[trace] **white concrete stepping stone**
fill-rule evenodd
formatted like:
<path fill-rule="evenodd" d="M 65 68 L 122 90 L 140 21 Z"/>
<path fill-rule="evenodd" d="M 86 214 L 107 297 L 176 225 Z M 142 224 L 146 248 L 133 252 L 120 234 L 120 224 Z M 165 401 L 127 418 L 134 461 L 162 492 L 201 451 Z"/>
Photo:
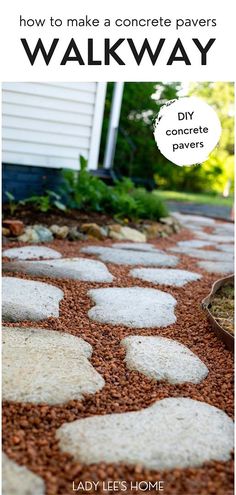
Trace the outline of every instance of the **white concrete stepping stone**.
<path fill-rule="evenodd" d="M 10 321 L 15 322 L 25 320 L 31 320 L 35 321 L 44 319 L 52 316 L 57 318 L 59 315 L 59 303 L 64 295 L 63 291 L 56 287 L 45 283 L 11 277 L 2 277 L 2 313 L 3 321 Z"/>
<path fill-rule="evenodd" d="M 233 239 L 234 235 L 234 228 L 233 230 L 220 227 L 215 229 L 211 232 L 212 235 L 216 235 L 217 237 L 217 235 L 221 236 L 223 235 L 232 236 Z"/>
<path fill-rule="evenodd" d="M 219 251 L 207 250 L 198 250 L 196 249 L 187 254 L 192 257 L 193 257 L 207 261 L 220 261 L 224 262 L 226 257 L 225 253 Z M 228 253 L 227 256 L 227 261 L 232 261 L 233 263 L 233 253 L 231 254 Z"/>
<path fill-rule="evenodd" d="M 46 491 L 44 482 L 42 478 L 32 472 L 24 466 L 19 465 L 3 453 L 2 456 L 2 495 L 44 495 Z"/>
<path fill-rule="evenodd" d="M 13 328 L 8 327 L 3 329 L 3 396 L 5 400 L 21 402 L 46 403 L 50 405 L 64 403 L 71 400 L 81 400 L 85 394 L 94 394 L 103 387 L 105 383 L 101 375 L 96 371 L 88 360 L 92 353 L 92 346 L 82 339 L 62 332 L 41 329 Z"/>
<path fill-rule="evenodd" d="M 4 271 L 22 272 L 39 276 L 44 276 L 52 278 L 78 280 L 96 282 L 110 282 L 114 279 L 105 265 L 100 261 L 82 258 L 64 258 L 66 259 L 37 261 L 29 261 L 9 262 L 4 264 L 3 267 Z"/>
<path fill-rule="evenodd" d="M 178 212 L 175 212 L 171 214 L 176 217 L 182 224 L 187 225 L 191 225 L 195 224 L 198 226 L 203 226 L 201 227 L 209 226 L 213 226 L 217 223 L 216 222 L 214 219 L 207 217 L 200 216 L 198 215 L 194 215 L 182 214 Z"/>
<path fill-rule="evenodd" d="M 127 243 L 117 243 L 112 245 L 111 247 L 116 249 L 120 249 L 140 251 L 149 252 L 149 251 L 154 252 L 158 252 L 162 253 L 164 252 L 158 249 L 153 245 L 148 243 L 131 243 L 125 242 Z"/>
<path fill-rule="evenodd" d="M 184 270 L 175 269 L 171 269 L 145 268 L 138 268 L 130 271 L 130 275 L 134 277 L 145 281 L 154 283 L 159 284 L 176 287 L 181 287 L 190 282 L 198 280 L 202 277 L 200 274 Z"/>
<path fill-rule="evenodd" d="M 234 233 L 234 223 L 219 223 L 221 224 L 217 224 L 213 232 L 215 234 L 231 234 L 233 237 Z"/>
<path fill-rule="evenodd" d="M 228 274 L 234 273 L 234 263 L 230 261 L 198 261 L 197 263 L 199 267 L 210 273 L 214 273 L 225 274 L 230 273 Z"/>
<path fill-rule="evenodd" d="M 122 325 L 135 328 L 166 327 L 176 321 L 174 310 L 177 301 L 169 294 L 156 289 L 136 287 L 129 287 L 127 288 L 113 288 L 91 289 L 88 293 L 96 305 L 89 310 L 88 314 L 91 319 L 103 323 L 109 323 L 113 325 Z"/>
<path fill-rule="evenodd" d="M 131 265 L 162 266 L 176 266 L 178 262 L 178 257 L 161 252 L 150 252 L 136 251 L 121 249 L 107 248 L 99 246 L 89 246 L 80 250 L 84 253 L 94 254 L 98 254 L 99 258 L 103 261 L 112 263 L 120 265 L 124 264 Z"/>
<path fill-rule="evenodd" d="M 42 246 L 23 246 L 25 247 L 14 248 L 8 249 L 3 251 L 3 256 L 5 256 L 12 259 L 24 260 L 39 259 L 54 259 L 61 258 L 62 254 L 57 251 L 53 249 Z"/>
<path fill-rule="evenodd" d="M 219 250 L 227 253 L 234 253 L 234 245 L 232 244 L 220 244 L 216 246 L 218 251 Z"/>
<path fill-rule="evenodd" d="M 121 344 L 127 351 L 125 360 L 128 368 L 132 370 L 136 370 L 153 379 L 158 380 L 166 380 L 173 384 L 180 384 L 186 382 L 190 382 L 195 384 L 200 382 L 208 375 L 208 370 L 204 363 L 192 352 L 185 346 L 173 340 L 167 338 L 155 336 L 130 336 L 122 340 Z"/>
<path fill-rule="evenodd" d="M 170 248 L 170 251 L 186 254 L 188 256 L 208 261 L 225 261 L 225 254 L 219 251 L 209 250 L 194 249 L 183 247 L 178 247 L 178 246 L 174 248 Z M 233 261 L 233 254 L 228 254 L 227 259 L 228 257 L 228 261 Z"/>
<path fill-rule="evenodd" d="M 70 453 L 76 461 L 88 464 L 104 462 L 115 463 L 120 462 L 132 465 L 138 464 L 149 469 L 157 470 L 200 466 L 205 462 L 213 460 L 222 461 L 227 461 L 234 444 L 233 433 L 233 421 L 221 410 L 205 403 L 187 398 L 166 398 L 145 409 L 139 411 L 98 416 L 91 417 L 64 424 L 57 431 L 56 435 L 59 441 L 59 445 L 62 451 Z"/>
<path fill-rule="evenodd" d="M 92 254 L 99 254 L 106 253 L 111 251 L 111 249 L 112 248 L 98 245 L 93 245 L 91 246 L 87 246 L 81 249 L 80 251 L 83 253 Z"/>
<path fill-rule="evenodd" d="M 200 233 L 205 231 L 203 230 L 204 228 L 199 225 L 195 224 L 194 225 L 188 224 L 189 225 L 184 225 L 185 229 L 186 228 L 195 234 L 199 232 L 200 232 Z"/>
<path fill-rule="evenodd" d="M 214 245 L 214 243 L 206 241 L 197 240 L 193 239 L 195 240 L 182 241 L 178 242 L 177 245 L 178 247 L 185 248 L 200 248 L 208 246 Z"/>
<path fill-rule="evenodd" d="M 205 232 L 196 232 L 196 237 L 200 238 L 198 239 L 206 240 L 216 245 L 216 244 L 221 243 L 232 243 L 234 240 L 233 235 L 223 235 L 209 234 Z"/>

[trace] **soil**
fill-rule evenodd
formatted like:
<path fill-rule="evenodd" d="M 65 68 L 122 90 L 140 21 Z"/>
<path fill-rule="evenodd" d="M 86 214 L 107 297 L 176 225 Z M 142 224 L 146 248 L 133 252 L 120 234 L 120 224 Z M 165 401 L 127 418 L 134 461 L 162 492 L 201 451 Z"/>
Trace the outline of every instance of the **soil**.
<path fill-rule="evenodd" d="M 87 212 L 74 209 L 66 210 L 65 212 L 54 208 L 47 212 L 41 212 L 33 207 L 33 205 L 29 206 L 18 206 L 14 214 L 10 214 L 9 207 L 3 204 L 3 217 L 6 219 L 10 218 L 12 220 L 21 220 L 26 225 L 42 224 L 48 226 L 55 224 L 60 226 L 77 227 L 84 223 L 95 223 L 100 226 L 108 225 L 110 224 L 119 223 L 119 220 L 110 215 L 97 212 Z M 120 223 L 127 223 L 130 227 L 137 228 L 141 227 L 144 224 L 151 224 L 154 223 L 148 220 L 130 221 L 125 220 Z"/>
<path fill-rule="evenodd" d="M 234 334 L 234 286 L 229 284 L 222 287 L 215 293 L 212 299 L 210 311 L 215 318 L 219 325 L 223 327 L 227 331 L 232 334 Z"/>
<path fill-rule="evenodd" d="M 114 223 L 114 219 L 110 216 L 105 214 L 90 212 L 88 213 L 74 209 L 63 211 L 54 208 L 47 212 L 41 212 L 33 207 L 33 205 L 29 206 L 18 206 L 16 210 L 12 216 L 9 211 L 9 208 L 5 205 L 3 208 L 3 214 L 5 218 L 9 218 L 23 221 L 25 225 L 42 224 L 48 226 L 55 224 L 62 226 L 66 225 L 70 227 L 78 226 L 83 223 L 96 223 L 99 225 L 103 225 L 109 223 Z"/>
<path fill-rule="evenodd" d="M 101 482 L 109 480 L 141 481 L 154 482 L 164 480 L 164 495 L 233 495 L 233 458 L 226 462 L 209 462 L 198 468 L 176 469 L 158 472 L 146 469 L 139 465 L 111 464 L 100 463 L 87 466 L 74 461 L 70 455 L 61 452 L 55 437 L 56 429 L 64 423 L 98 414 L 120 413 L 128 411 L 136 411 L 149 406 L 158 400 L 168 397 L 188 397 L 218 407 L 232 417 L 234 404 L 233 389 L 233 355 L 214 334 L 204 312 L 201 308 L 201 302 L 218 276 L 205 272 L 196 265 L 193 259 L 181 254 L 179 268 L 195 271 L 204 275 L 201 280 L 180 288 L 157 286 L 162 290 L 172 294 L 177 300 L 176 312 L 177 322 L 163 329 L 130 329 L 123 326 L 102 324 L 89 320 L 87 313 L 93 304 L 87 293 L 88 289 L 102 286 L 95 283 L 32 277 L 20 273 L 14 276 L 51 283 L 64 291 L 64 298 L 60 304 L 60 317 L 38 322 L 7 323 L 7 326 L 37 327 L 66 332 L 83 338 L 93 346 L 92 364 L 104 378 L 106 383 L 102 390 L 93 395 L 88 395 L 83 401 L 72 401 L 58 406 L 38 405 L 23 403 L 3 402 L 3 448 L 10 458 L 26 466 L 45 480 L 48 495 L 73 495 L 72 483 L 77 484 L 81 481 L 100 481 L 97 493 L 105 493 Z M 209 370 L 208 376 L 199 384 L 186 383 L 181 385 L 175 385 L 165 382 L 157 382 L 136 371 L 129 371 L 125 365 L 125 351 L 120 345 L 120 340 L 127 336 L 136 334 L 141 335 L 159 335 L 177 340 L 187 346 L 205 363 Z M 116 277 L 112 283 L 102 285 L 106 287 L 126 287 L 135 285 L 143 287 L 154 287 L 151 283 L 129 277 L 130 266 L 119 266 L 107 263 L 108 269 Z M 80 248 L 92 242 L 56 240 L 47 245 L 61 252 L 66 257 L 81 255 Z M 183 230 L 169 238 L 156 241 L 156 246 L 162 248 L 173 246 L 177 241 L 192 239 L 192 235 L 188 230 Z M 144 493 L 139 489 L 135 491 L 125 491 L 127 495 Z M 8 247 L 20 246 L 19 242 L 9 243 Z M 110 245 L 111 241 L 107 240 L 101 244 Z M 89 493 L 82 490 L 76 493 Z M 124 493 L 119 490 L 114 493 Z"/>

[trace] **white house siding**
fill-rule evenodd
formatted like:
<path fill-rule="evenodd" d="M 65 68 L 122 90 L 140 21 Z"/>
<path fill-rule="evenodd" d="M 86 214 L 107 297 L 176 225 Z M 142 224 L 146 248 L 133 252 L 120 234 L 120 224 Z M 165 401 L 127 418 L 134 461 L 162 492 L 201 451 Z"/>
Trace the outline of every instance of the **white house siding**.
<path fill-rule="evenodd" d="M 2 130 L 3 143 L 2 148 L 2 163 L 57 168 L 78 168 L 78 158 L 80 154 L 88 159 L 88 169 L 97 169 L 106 89 L 106 83 L 81 82 L 75 83 L 37 83 L 23 82 L 12 83 L 3 83 L 2 100 L 3 125 Z"/>

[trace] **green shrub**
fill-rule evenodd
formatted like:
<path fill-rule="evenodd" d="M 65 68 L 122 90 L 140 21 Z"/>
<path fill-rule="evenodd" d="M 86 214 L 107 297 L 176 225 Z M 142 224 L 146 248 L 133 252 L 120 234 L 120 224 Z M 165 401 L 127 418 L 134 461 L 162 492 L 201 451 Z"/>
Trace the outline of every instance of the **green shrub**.
<path fill-rule="evenodd" d="M 37 210 L 43 212 L 47 212 L 54 207 L 62 211 L 66 211 L 66 206 L 61 200 L 61 196 L 55 192 L 50 190 L 46 190 L 44 195 L 33 195 L 25 199 L 17 201 L 12 193 L 6 191 L 5 194 L 8 200 L 7 206 L 12 217 L 20 206 L 24 206 L 28 204 L 33 206 Z"/>
<path fill-rule="evenodd" d="M 8 201 L 8 205 L 9 211 L 11 216 L 13 216 L 19 206 L 19 201 L 16 200 L 14 195 L 10 192 L 9 191 L 5 191 L 5 196 L 7 197 Z"/>
<path fill-rule="evenodd" d="M 144 189 L 138 188 L 133 191 L 132 196 L 138 205 L 138 217 L 153 220 L 157 220 L 162 217 L 168 216 L 168 211 L 166 207 L 164 202 L 160 199 L 156 193 L 152 192 L 148 192 Z"/>
<path fill-rule="evenodd" d="M 62 211 L 66 211 L 66 206 L 61 200 L 61 196 L 55 192 L 50 190 L 46 190 L 44 195 L 34 195 L 21 201 L 20 202 L 21 205 L 31 204 L 33 207 L 42 212 L 47 212 L 53 208 L 54 207 Z"/>
<path fill-rule="evenodd" d="M 82 157 L 80 157 L 80 171 L 72 170 L 63 170 L 62 175 L 63 173 L 64 184 L 61 190 L 62 194 L 65 196 L 67 204 L 70 208 L 74 208 L 91 211 L 103 211 L 102 204 L 107 194 L 107 187 L 105 183 L 98 178 L 90 174 L 87 170 L 87 161 Z"/>
<path fill-rule="evenodd" d="M 63 170 L 63 175 L 64 183 L 62 193 L 69 208 L 76 208 L 81 210 L 101 212 L 111 214 L 118 218 L 138 219 L 139 218 L 157 220 L 162 217 L 166 216 L 168 212 L 162 200 L 155 194 L 147 192 L 145 189 L 135 187 L 134 183 L 128 177 L 121 180 L 116 180 L 114 186 L 108 186 L 100 179 L 92 175 L 87 170 L 87 161 L 82 157 L 80 157 L 80 171 L 68 170 Z"/>
<path fill-rule="evenodd" d="M 100 179 L 92 175 L 87 169 L 87 161 L 82 157 L 80 157 L 80 171 L 67 169 L 62 171 L 63 179 L 59 193 L 47 189 L 43 195 L 34 195 L 17 203 L 12 195 L 7 192 L 10 210 L 13 214 L 18 205 L 32 205 L 35 209 L 45 213 L 55 208 L 65 212 L 67 208 L 90 212 L 99 212 L 111 215 L 118 219 L 126 218 L 132 220 L 145 219 L 156 220 L 168 214 L 166 207 L 158 195 L 148 192 L 144 189 L 135 187 L 134 183 L 128 177 L 121 180 L 116 180 L 113 186 L 109 186 Z"/>

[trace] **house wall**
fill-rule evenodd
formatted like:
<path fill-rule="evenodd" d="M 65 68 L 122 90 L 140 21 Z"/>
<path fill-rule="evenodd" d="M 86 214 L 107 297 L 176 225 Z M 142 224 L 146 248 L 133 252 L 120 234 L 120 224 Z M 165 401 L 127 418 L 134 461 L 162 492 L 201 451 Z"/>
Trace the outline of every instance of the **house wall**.
<path fill-rule="evenodd" d="M 7 197 L 5 193 L 10 192 L 16 200 L 24 199 L 33 195 L 40 195 L 44 194 L 46 190 L 50 190 L 59 191 L 62 182 L 62 178 L 60 173 L 60 169 L 51 168 L 9 164 L 2 164 L 2 179 L 3 203 L 8 201 Z"/>
<path fill-rule="evenodd" d="M 53 188 L 60 180 L 60 168 L 79 169 L 79 155 L 83 155 L 88 161 L 88 169 L 97 170 L 106 88 L 106 83 L 65 83 L 21 83 L 3 83 L 2 92 L 2 135 L 3 191 L 10 191 L 19 199 L 34 194 L 41 194 L 45 188 Z"/>

